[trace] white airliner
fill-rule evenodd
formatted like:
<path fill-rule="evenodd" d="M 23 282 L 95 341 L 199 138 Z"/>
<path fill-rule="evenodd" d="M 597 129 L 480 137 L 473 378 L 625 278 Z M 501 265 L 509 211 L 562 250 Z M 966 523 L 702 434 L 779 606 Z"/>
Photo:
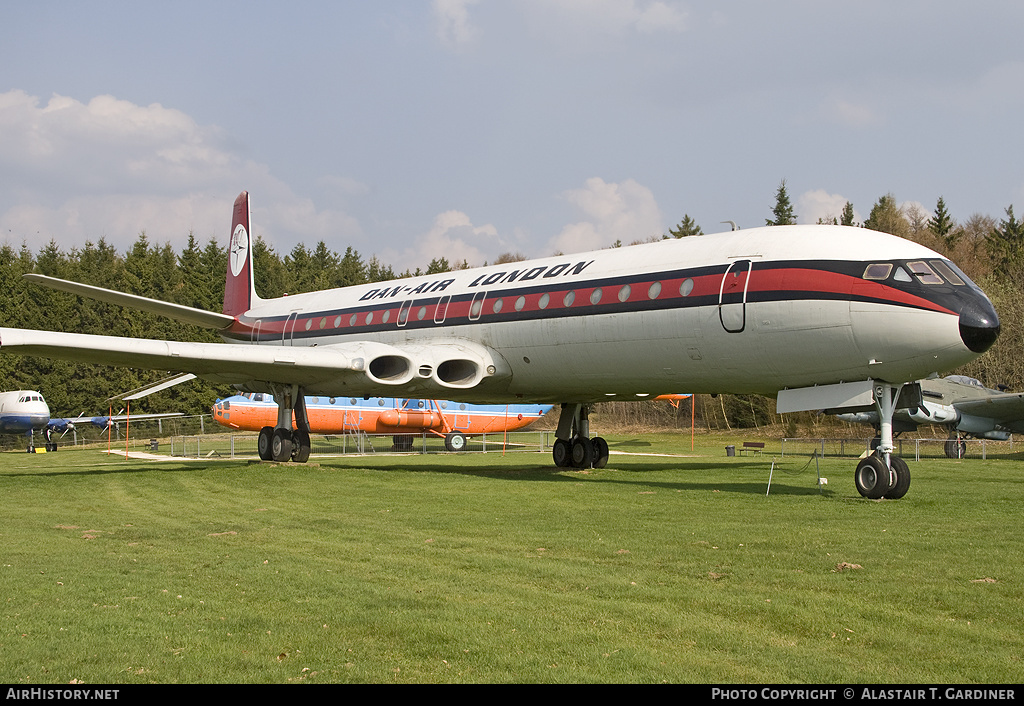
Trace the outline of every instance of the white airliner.
<path fill-rule="evenodd" d="M 0 434 L 20 434 L 28 437 L 28 451 L 34 451 L 33 436 L 35 432 L 45 432 L 51 420 L 49 408 L 42 394 L 33 390 L 19 390 L 0 393 Z M 46 450 L 51 450 L 49 438 L 47 439 Z"/>
<path fill-rule="evenodd" d="M 598 401 L 642 399 L 676 391 L 775 394 L 779 411 L 875 407 L 881 419 L 880 453 L 861 461 L 854 476 L 860 493 L 873 498 L 903 496 L 910 481 L 906 463 L 891 453 L 893 410 L 917 393 L 909 383 L 969 362 L 991 346 L 999 332 L 998 317 L 986 295 L 946 258 L 909 240 L 860 228 L 832 226 L 778 226 L 729 232 L 349 287 L 264 300 L 254 290 L 248 193 L 235 200 L 223 313 L 214 313 L 38 275 L 25 276 L 46 286 L 165 315 L 218 330 L 227 344 L 135 339 L 0 328 L 0 343 L 5 352 L 160 370 L 184 371 L 249 392 L 271 392 L 278 403 L 278 423 L 260 433 L 274 460 L 306 460 L 309 452 L 309 425 L 303 395 L 417 397 L 486 403 L 562 403 L 553 455 L 557 466 L 587 467 L 607 460 L 607 443 L 589 435 L 588 408 Z"/>
<path fill-rule="evenodd" d="M 63 433 L 79 424 L 88 423 L 101 428 L 132 420 L 159 419 L 181 416 L 181 413 L 167 413 L 101 416 L 70 418 L 51 418 L 49 406 L 40 392 L 32 390 L 21 390 L 17 391 L 0 392 L 0 434 L 24 434 L 28 440 L 28 452 L 35 452 L 34 433 L 41 433 L 45 436 L 45 451 L 57 451 L 58 442 L 51 438 L 54 433 Z"/>

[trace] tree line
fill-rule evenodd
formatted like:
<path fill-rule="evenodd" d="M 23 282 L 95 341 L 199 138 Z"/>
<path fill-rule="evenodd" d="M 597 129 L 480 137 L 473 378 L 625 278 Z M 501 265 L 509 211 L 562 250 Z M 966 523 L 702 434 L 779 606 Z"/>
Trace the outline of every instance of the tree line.
<path fill-rule="evenodd" d="M 170 244 L 154 245 L 143 232 L 124 254 L 102 239 L 65 252 L 52 240 L 36 252 L 25 242 L 19 250 L 6 243 L 0 247 L 0 295 L 5 327 L 24 328 L 174 340 L 219 341 L 216 332 L 153 315 L 44 288 L 23 280 L 22 274 L 33 272 L 217 312 L 222 307 L 227 251 L 214 237 L 203 245 L 190 233 L 185 247 L 178 253 Z M 1001 220 L 976 213 L 961 224 L 954 220 L 941 196 L 931 215 L 913 207 L 900 207 L 892 193 L 878 198 L 864 223 L 853 223 L 853 206 L 848 202 L 840 215 L 819 221 L 871 228 L 919 242 L 950 258 L 990 295 L 1002 322 L 1002 333 L 992 350 L 955 372 L 976 377 L 989 386 L 1000 384 L 1024 390 L 1024 252 L 1024 223 L 1017 220 L 1010 205 Z M 423 269 L 398 273 L 375 257 L 366 259 L 350 246 L 339 254 L 321 241 L 312 250 L 300 243 L 283 256 L 257 236 L 253 244 L 256 289 L 264 298 L 467 268 L 469 263 L 436 258 Z M 151 383 L 161 376 L 155 372 L 28 357 L 0 355 L 0 367 L 5 389 L 40 389 L 56 416 L 105 413 L 108 399 Z M 763 397 L 725 395 L 715 398 L 699 396 L 694 406 L 699 426 L 727 429 L 792 424 L 774 413 L 774 401 Z M 235 393 L 231 387 L 195 380 L 140 400 L 132 411 L 206 413 L 215 399 Z M 662 403 L 605 403 L 600 412 L 621 423 L 656 426 L 690 426 L 690 404 L 674 408 Z M 782 180 L 767 225 L 795 224 L 797 218 Z M 663 238 L 702 236 L 702 228 L 688 215 Z M 520 254 L 505 253 L 495 263 L 526 259 Z"/>

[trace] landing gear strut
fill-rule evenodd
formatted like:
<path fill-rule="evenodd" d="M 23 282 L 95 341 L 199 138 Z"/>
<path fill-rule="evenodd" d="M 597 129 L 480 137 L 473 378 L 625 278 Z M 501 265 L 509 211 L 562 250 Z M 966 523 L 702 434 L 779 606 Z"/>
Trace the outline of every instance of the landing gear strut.
<path fill-rule="evenodd" d="M 278 419 L 275 427 L 266 426 L 261 429 L 258 442 L 258 451 L 261 459 L 281 462 L 292 461 L 304 464 L 308 459 L 311 451 L 310 428 L 301 388 L 296 385 L 274 387 L 273 393 L 278 406 Z M 292 422 L 293 412 L 296 427 L 293 431 Z"/>
<path fill-rule="evenodd" d="M 879 418 L 879 429 L 878 444 L 873 454 L 866 457 L 858 463 L 855 473 L 855 484 L 859 493 L 864 497 L 871 499 L 897 499 L 905 496 L 910 484 L 910 473 L 906 462 L 894 454 L 892 419 L 901 388 L 887 383 L 876 382 L 873 391 L 874 405 Z"/>
<path fill-rule="evenodd" d="M 607 465 L 609 450 L 607 442 L 601 437 L 589 438 L 589 406 L 580 404 L 562 404 L 553 451 L 553 459 L 556 467 L 589 468 L 603 468 Z"/>

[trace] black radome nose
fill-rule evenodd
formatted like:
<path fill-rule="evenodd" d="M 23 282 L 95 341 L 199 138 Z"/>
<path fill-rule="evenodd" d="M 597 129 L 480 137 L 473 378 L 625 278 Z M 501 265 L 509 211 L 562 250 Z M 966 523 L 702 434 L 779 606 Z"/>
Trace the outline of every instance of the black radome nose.
<path fill-rule="evenodd" d="M 986 298 L 967 302 L 960 313 L 959 322 L 959 328 L 961 339 L 970 351 L 982 353 L 988 350 L 998 338 L 1001 328 L 998 316 L 990 301 Z"/>

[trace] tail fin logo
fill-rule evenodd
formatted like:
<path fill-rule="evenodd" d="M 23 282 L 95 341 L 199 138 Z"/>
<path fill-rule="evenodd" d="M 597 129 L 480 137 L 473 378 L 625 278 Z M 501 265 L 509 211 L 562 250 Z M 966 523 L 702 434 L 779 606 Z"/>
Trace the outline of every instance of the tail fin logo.
<path fill-rule="evenodd" d="M 247 231 L 244 225 L 239 223 L 233 232 L 230 247 L 230 265 L 232 275 L 237 277 L 246 264 L 249 244 Z"/>

